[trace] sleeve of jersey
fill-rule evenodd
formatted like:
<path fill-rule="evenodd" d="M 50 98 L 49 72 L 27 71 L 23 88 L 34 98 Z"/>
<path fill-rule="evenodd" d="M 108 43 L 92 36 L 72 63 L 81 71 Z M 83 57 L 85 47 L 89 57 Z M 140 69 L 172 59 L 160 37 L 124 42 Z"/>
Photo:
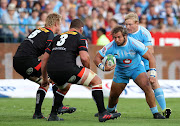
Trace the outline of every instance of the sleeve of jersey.
<path fill-rule="evenodd" d="M 152 45 L 152 38 L 150 33 L 147 29 L 147 31 L 145 31 L 142 33 L 143 39 L 144 40 L 143 43 L 145 46 L 149 46 Z"/>
<path fill-rule="evenodd" d="M 46 53 L 51 54 L 52 48 L 52 43 L 54 36 L 54 35 L 51 31 L 46 42 L 47 48 L 46 47 L 45 52 L 48 52 Z"/>
<path fill-rule="evenodd" d="M 99 51 L 100 55 L 103 57 L 104 57 L 108 54 L 112 54 L 111 53 L 113 42 L 111 42 L 105 46 L 100 50 Z"/>
<path fill-rule="evenodd" d="M 83 50 L 88 52 L 88 46 L 87 39 L 85 38 L 80 38 L 79 42 L 79 46 L 78 47 L 79 51 L 82 51 Z"/>
<path fill-rule="evenodd" d="M 50 32 L 47 39 L 46 44 L 48 48 L 49 44 L 53 41 L 54 36 L 53 32 Z"/>
<path fill-rule="evenodd" d="M 132 43 L 132 45 L 134 49 L 139 55 L 143 56 L 148 50 L 148 48 L 142 43 L 134 40 Z"/>

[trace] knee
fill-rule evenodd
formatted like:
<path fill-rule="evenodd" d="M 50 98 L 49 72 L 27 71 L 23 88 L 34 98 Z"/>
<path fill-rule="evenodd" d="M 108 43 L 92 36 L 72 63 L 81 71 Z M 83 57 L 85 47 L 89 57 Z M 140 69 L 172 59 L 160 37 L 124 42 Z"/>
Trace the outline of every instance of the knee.
<path fill-rule="evenodd" d="M 91 86 L 96 86 L 97 85 L 102 84 L 102 80 L 96 75 L 92 80 L 90 83 Z"/>

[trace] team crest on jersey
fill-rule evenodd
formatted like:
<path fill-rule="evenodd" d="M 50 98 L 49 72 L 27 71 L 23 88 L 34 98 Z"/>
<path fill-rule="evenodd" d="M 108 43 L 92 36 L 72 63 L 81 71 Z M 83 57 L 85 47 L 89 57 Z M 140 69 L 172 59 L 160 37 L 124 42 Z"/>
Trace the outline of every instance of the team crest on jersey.
<path fill-rule="evenodd" d="M 74 82 L 76 80 L 76 76 L 74 75 L 72 76 L 71 77 L 68 81 L 70 83 Z"/>
<path fill-rule="evenodd" d="M 27 75 L 28 75 L 32 74 L 33 70 L 33 68 L 31 67 L 26 70 Z"/>
<path fill-rule="evenodd" d="M 102 52 L 105 56 L 106 51 L 107 51 L 106 47 L 104 47 L 102 48 Z"/>
<path fill-rule="evenodd" d="M 123 62 L 125 64 L 129 64 L 133 61 L 130 59 L 124 59 Z"/>

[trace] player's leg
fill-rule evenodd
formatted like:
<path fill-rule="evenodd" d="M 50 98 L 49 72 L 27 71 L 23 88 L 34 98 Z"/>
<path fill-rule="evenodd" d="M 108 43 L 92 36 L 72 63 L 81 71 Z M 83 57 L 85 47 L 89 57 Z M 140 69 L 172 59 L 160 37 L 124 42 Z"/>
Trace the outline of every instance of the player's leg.
<path fill-rule="evenodd" d="M 171 109 L 170 108 L 166 108 L 166 103 L 163 90 L 162 89 L 159 84 L 157 77 L 158 76 L 155 77 L 156 79 L 155 83 L 151 83 L 152 88 L 154 91 L 155 97 L 162 110 L 163 114 L 166 118 L 170 118 L 169 117 L 171 114 Z M 148 72 L 148 76 L 150 76 L 150 72 L 148 70 L 147 74 Z"/>
<path fill-rule="evenodd" d="M 59 106 L 58 110 L 58 114 L 71 113 L 72 113 L 76 111 L 76 108 L 74 107 L 69 107 L 68 105 L 64 106 L 63 103 Z M 56 92 L 58 89 L 58 88 L 54 82 L 50 79 L 50 83 L 52 84 L 53 94 L 54 94 L 58 93 Z M 68 90 L 69 90 L 71 85 L 69 82 L 68 86 Z M 63 96 L 63 99 L 60 98 L 62 97 L 57 98 L 60 100 L 63 100 L 64 98 Z M 63 91 L 63 89 L 59 89 L 59 91 Z M 68 92 L 67 90 L 66 92 Z"/>
<path fill-rule="evenodd" d="M 117 103 L 118 103 L 119 97 L 122 92 L 125 88 L 127 84 L 125 83 L 117 83 L 113 81 L 111 87 L 109 99 L 107 109 L 108 112 L 112 112 L 115 111 Z"/>
<path fill-rule="evenodd" d="M 154 92 L 153 94 L 152 88 L 147 75 L 145 72 L 143 72 L 138 75 L 138 76 L 133 78 L 136 84 L 144 91 L 147 103 L 148 104 L 153 115 L 155 119 L 165 119 L 165 117 L 158 113 L 158 111 L 155 101 Z"/>
<path fill-rule="evenodd" d="M 51 112 L 48 118 L 48 121 L 62 121 L 63 119 L 58 117 L 57 115 L 58 113 L 59 106 L 63 105 L 62 104 L 62 100 L 63 102 L 64 97 L 70 88 L 71 84 L 67 83 L 61 86 L 56 85 L 58 84 L 55 85 L 59 88 L 58 89 L 54 94 L 52 107 Z"/>
<path fill-rule="evenodd" d="M 94 72 L 89 69 L 85 68 L 83 68 L 83 73 L 78 75 L 81 79 L 79 80 L 77 84 L 80 84 L 86 86 L 92 86 L 92 95 L 95 102 L 96 103 L 99 114 L 99 121 L 101 122 L 105 122 L 107 120 L 116 118 L 120 116 L 120 113 L 117 113 L 111 114 L 107 112 L 104 106 L 104 99 L 102 89 L 102 81 Z"/>
<path fill-rule="evenodd" d="M 49 87 L 49 85 L 45 86 L 47 87 L 41 86 L 41 81 L 43 80 L 39 77 L 29 77 L 28 79 L 40 85 L 37 91 L 36 96 L 36 100 L 35 113 L 33 115 L 33 119 L 41 119 L 45 118 L 42 114 L 41 110 L 42 104 L 46 95 L 47 91 Z"/>

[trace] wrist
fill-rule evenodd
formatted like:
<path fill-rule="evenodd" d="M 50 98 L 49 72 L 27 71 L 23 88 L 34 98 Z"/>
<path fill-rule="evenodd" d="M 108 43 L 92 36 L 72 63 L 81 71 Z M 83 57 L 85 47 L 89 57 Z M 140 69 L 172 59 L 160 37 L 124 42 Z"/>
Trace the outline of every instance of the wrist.
<path fill-rule="evenodd" d="M 104 67 L 103 63 L 99 63 L 98 66 L 98 68 L 102 70 L 103 71 L 105 71 L 105 65 Z"/>
<path fill-rule="evenodd" d="M 150 77 L 156 77 L 157 74 L 156 69 L 157 68 L 151 68 L 149 69 L 150 73 Z"/>

